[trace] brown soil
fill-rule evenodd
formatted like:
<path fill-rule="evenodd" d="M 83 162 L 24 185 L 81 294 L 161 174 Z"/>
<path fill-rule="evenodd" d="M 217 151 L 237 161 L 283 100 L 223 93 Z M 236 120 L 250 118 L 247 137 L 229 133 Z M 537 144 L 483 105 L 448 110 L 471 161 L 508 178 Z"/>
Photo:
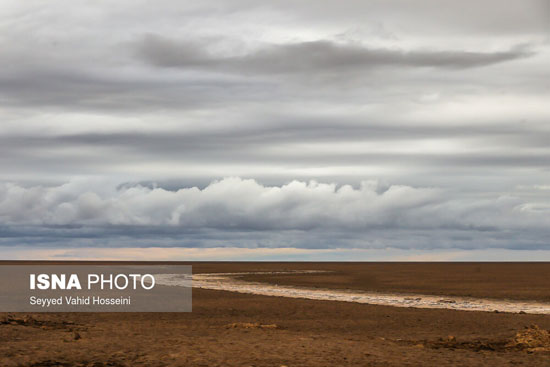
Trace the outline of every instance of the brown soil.
<path fill-rule="evenodd" d="M 549 342 L 550 316 L 538 315 L 401 308 L 337 302 L 270 297 L 195 289 L 193 293 L 193 313 L 130 313 L 0 314 L 0 366 L 278 366 L 550 366 Z M 195 267 L 195 272 L 265 270 L 276 266 L 272 265 L 249 264 L 200 264 Z M 478 289 L 472 282 L 472 293 L 494 296 L 482 283 Z M 278 270 L 294 266 L 314 269 L 325 264 L 292 265 L 280 264 Z M 409 279 L 408 283 L 427 290 L 427 284 Z M 500 264 L 505 269 L 498 269 L 491 279 L 498 279 L 508 265 Z M 354 278 L 353 271 L 344 269 L 340 276 Z M 399 274 L 402 264 L 394 266 L 393 273 Z M 318 282 L 318 286 L 338 286 L 333 280 L 327 285 Z M 510 286 L 512 293 L 520 290 Z M 532 293 L 546 297 L 539 291 Z M 345 281 L 340 287 L 349 286 Z M 352 287 L 360 284 L 352 281 Z M 489 269 L 481 266 L 484 273 Z M 430 273 L 429 269 L 419 273 Z"/>

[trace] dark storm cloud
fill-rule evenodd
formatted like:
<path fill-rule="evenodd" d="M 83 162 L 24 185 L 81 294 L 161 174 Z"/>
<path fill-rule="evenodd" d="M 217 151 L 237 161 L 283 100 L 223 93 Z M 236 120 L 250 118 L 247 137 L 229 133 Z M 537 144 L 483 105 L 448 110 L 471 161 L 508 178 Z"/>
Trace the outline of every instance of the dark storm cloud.
<path fill-rule="evenodd" d="M 453 69 L 464 69 L 484 66 L 528 57 L 534 54 L 524 47 L 516 47 L 506 51 L 489 53 L 458 51 L 412 51 L 408 52 L 386 49 L 373 49 L 351 44 L 340 44 L 326 40 L 265 46 L 247 55 L 224 57 L 211 54 L 200 44 L 195 42 L 179 42 L 156 35 L 147 35 L 137 45 L 138 54 L 152 65 L 163 67 L 174 67 L 243 73 L 278 74 L 313 74 L 321 72 L 359 72 L 378 67 L 427 67 Z"/>

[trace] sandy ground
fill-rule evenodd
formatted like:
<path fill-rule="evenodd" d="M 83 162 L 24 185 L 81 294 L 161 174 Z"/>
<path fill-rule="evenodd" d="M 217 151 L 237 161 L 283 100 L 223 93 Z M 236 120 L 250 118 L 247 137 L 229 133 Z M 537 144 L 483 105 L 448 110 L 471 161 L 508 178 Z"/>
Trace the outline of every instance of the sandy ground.
<path fill-rule="evenodd" d="M 543 337 L 549 336 L 543 329 L 550 329 L 550 316 L 538 315 L 401 308 L 327 301 L 318 301 L 249 295 L 217 291 L 194 289 L 193 294 L 193 313 L 148 313 L 132 314 L 122 313 L 24 314 L 0 315 L 0 366 L 303 366 L 550 366 L 550 354 L 548 349 L 522 344 L 517 335 L 533 324 L 539 325 Z M 525 269 L 531 271 L 522 278 L 525 282 L 516 281 L 509 284 L 509 297 L 527 299 L 548 299 L 550 288 L 545 295 L 537 269 L 548 274 L 550 265 L 542 264 L 536 266 L 501 264 L 457 264 L 455 269 L 461 271 L 465 284 L 452 284 L 459 275 L 450 276 L 445 266 L 416 263 L 411 267 L 400 264 L 238 264 L 194 264 L 194 272 L 270 270 L 287 270 L 291 268 L 330 269 L 338 271 L 334 278 L 297 279 L 300 275 L 288 276 L 278 282 L 315 284 L 315 286 L 389 290 L 400 287 L 402 283 L 412 284 L 411 291 L 424 293 L 469 292 L 476 295 L 498 297 L 506 286 L 508 274 Z M 469 283 L 473 276 L 487 281 Z M 473 275 L 467 273 L 481 265 L 481 270 Z"/>

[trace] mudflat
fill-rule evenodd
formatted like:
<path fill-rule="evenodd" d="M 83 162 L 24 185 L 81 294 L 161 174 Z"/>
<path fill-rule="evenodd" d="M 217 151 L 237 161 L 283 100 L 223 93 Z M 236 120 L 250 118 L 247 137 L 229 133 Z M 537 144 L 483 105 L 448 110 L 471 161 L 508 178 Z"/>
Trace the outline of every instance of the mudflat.
<path fill-rule="evenodd" d="M 550 315 L 540 315 L 405 308 L 338 302 L 272 297 L 199 289 L 193 289 L 193 313 L 80 313 L 0 314 L 0 366 L 308 366 L 548 366 L 550 362 L 550 336 Z M 355 263 L 192 263 L 194 273 L 308 270 L 329 270 L 334 273 L 262 275 L 246 276 L 257 281 L 322 288 L 341 288 L 433 294 L 542 300 L 550 300 L 550 287 L 544 288 L 543 276 L 550 273 L 550 264 L 456 263 L 449 264 Z"/>
<path fill-rule="evenodd" d="M 246 280 L 275 283 L 285 285 L 326 288 L 351 289 L 379 292 L 414 293 L 439 295 L 539 301 L 550 302 L 550 262 L 526 263 L 390 263 L 378 263 L 314 263 L 275 263 L 257 264 L 259 263 L 227 264 L 219 268 L 228 271 L 235 269 L 247 269 L 245 271 L 275 271 L 279 269 L 296 270 L 326 270 L 330 273 L 292 274 L 258 274 L 242 277 Z M 194 266 L 199 271 L 215 271 L 208 263 L 203 266 Z"/>

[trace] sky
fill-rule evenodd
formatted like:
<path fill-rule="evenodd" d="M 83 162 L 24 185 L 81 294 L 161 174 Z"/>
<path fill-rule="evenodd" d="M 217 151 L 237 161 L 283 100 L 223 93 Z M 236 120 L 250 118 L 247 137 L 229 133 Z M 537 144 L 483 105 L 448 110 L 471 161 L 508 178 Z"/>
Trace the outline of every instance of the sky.
<path fill-rule="evenodd" d="M 177 1 L 0 1 L 0 259 L 43 259 L 47 258 L 323 260 L 550 260 L 550 4 L 547 0 L 503 1 L 396 0 L 342 1 L 315 0 L 261 2 L 246 0 L 185 2 Z"/>

